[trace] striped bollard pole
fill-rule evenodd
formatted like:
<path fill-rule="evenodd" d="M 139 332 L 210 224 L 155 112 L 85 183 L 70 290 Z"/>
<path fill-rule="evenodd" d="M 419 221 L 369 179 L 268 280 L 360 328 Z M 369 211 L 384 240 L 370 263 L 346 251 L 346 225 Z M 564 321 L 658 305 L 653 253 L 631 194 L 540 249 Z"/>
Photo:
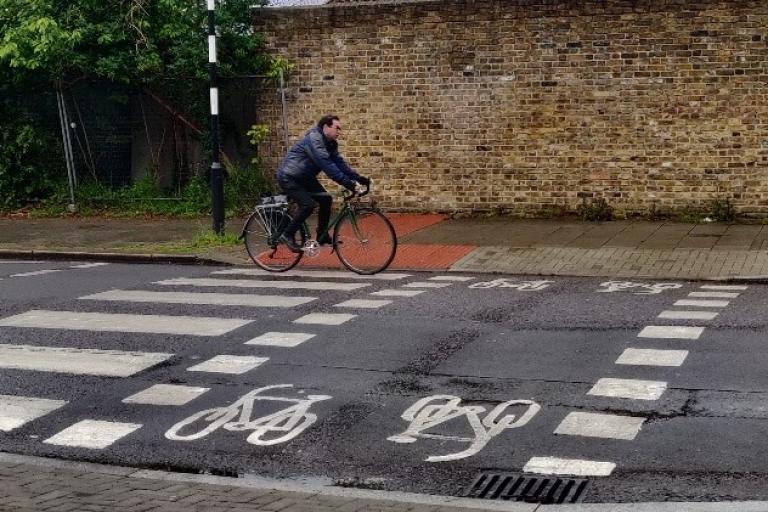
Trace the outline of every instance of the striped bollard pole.
<path fill-rule="evenodd" d="M 208 18 L 208 34 L 209 62 L 211 129 L 211 156 L 212 160 L 210 172 L 212 200 L 213 231 L 222 235 L 224 231 L 224 199 L 223 176 L 220 162 L 219 133 L 219 113 L 217 79 L 217 62 L 215 20 L 215 0 L 207 0 Z"/>

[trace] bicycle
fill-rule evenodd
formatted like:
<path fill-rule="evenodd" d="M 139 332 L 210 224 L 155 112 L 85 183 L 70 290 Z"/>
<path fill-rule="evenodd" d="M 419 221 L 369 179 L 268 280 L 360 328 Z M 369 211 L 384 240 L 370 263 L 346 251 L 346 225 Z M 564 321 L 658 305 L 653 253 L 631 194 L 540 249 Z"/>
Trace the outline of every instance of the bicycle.
<path fill-rule="evenodd" d="M 369 275 L 383 271 L 390 265 L 396 254 L 397 240 L 395 230 L 388 218 L 372 203 L 361 203 L 360 199 L 369 193 L 370 185 L 361 193 L 343 194 L 343 206 L 330 221 L 325 236 L 333 230 L 331 241 L 331 250 L 346 268 L 358 274 Z M 315 257 L 319 255 L 321 247 L 316 240 L 310 238 L 308 225 L 305 221 L 295 235 L 294 242 L 304 250 L 295 254 L 278 238 L 292 220 L 291 213 L 291 204 L 286 196 L 279 195 L 265 198 L 254 210 L 245 223 L 240 237 L 244 240 L 247 253 L 257 266 L 265 270 L 275 272 L 283 272 L 295 267 L 304 256 Z"/>

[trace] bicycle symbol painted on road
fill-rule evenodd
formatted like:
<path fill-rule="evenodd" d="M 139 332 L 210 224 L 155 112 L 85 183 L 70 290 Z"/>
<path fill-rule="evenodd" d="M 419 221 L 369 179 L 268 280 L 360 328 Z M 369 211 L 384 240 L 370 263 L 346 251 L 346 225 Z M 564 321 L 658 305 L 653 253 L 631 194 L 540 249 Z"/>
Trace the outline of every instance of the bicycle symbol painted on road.
<path fill-rule="evenodd" d="M 537 291 L 542 290 L 550 286 L 554 281 L 543 280 L 533 281 L 523 281 L 515 282 L 508 278 L 500 278 L 486 282 L 480 282 L 469 285 L 468 287 L 474 289 L 505 288 L 517 289 L 519 291 Z"/>
<path fill-rule="evenodd" d="M 439 462 L 457 460 L 471 456 L 481 451 L 491 439 L 506 429 L 524 427 L 539 411 L 542 407 L 531 400 L 511 400 L 499 404 L 481 419 L 481 415 L 486 411 L 485 407 L 477 405 L 460 405 L 461 398 L 450 395 L 435 395 L 418 400 L 401 415 L 404 420 L 411 422 L 407 429 L 402 433 L 388 437 L 389 441 L 400 443 L 414 443 L 418 438 L 471 443 L 462 451 L 446 455 L 430 456 L 424 460 L 428 462 Z M 465 415 L 475 437 L 467 437 L 428 433 L 426 431 L 448 421 Z M 513 414 L 500 415 L 507 409 L 516 406 L 527 406 L 525 412 L 518 417 Z"/>
<path fill-rule="evenodd" d="M 271 446 L 289 441 L 311 426 L 318 419 L 315 414 L 308 412 L 313 403 L 332 398 L 326 395 L 309 395 L 299 398 L 292 398 L 281 396 L 262 395 L 264 392 L 281 388 L 293 388 L 292 383 L 268 386 L 256 389 L 244 395 L 228 407 L 215 408 L 201 411 L 179 422 L 164 434 L 167 439 L 178 441 L 191 441 L 203 438 L 221 428 L 232 432 L 253 431 L 247 438 L 248 443 L 259 446 Z M 266 402 L 286 402 L 292 404 L 271 414 L 252 419 L 254 405 L 257 401 Z M 187 427 L 191 429 L 192 433 L 180 434 Z"/>
<path fill-rule="evenodd" d="M 600 284 L 601 287 L 605 287 L 605 289 L 596 290 L 599 292 L 608 293 L 629 290 L 635 288 L 640 288 L 640 291 L 634 291 L 633 294 L 658 294 L 669 289 L 678 289 L 682 287 L 682 284 L 676 283 L 657 283 L 653 284 L 643 283 L 639 283 L 624 281 L 608 281 Z"/>

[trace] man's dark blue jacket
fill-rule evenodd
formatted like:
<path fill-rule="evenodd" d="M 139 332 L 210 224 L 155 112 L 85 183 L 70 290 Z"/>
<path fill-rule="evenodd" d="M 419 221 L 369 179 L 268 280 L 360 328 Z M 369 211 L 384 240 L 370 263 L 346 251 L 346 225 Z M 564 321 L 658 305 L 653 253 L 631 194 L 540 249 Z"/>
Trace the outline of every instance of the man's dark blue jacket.
<path fill-rule="evenodd" d="M 343 159 L 339 154 L 337 142 L 326 138 L 323 134 L 321 128 L 316 126 L 311 129 L 295 144 L 290 149 L 278 167 L 277 174 L 278 180 L 285 179 L 301 182 L 309 178 L 314 178 L 322 170 L 334 181 L 350 190 L 354 190 L 355 183 L 360 177 Z"/>

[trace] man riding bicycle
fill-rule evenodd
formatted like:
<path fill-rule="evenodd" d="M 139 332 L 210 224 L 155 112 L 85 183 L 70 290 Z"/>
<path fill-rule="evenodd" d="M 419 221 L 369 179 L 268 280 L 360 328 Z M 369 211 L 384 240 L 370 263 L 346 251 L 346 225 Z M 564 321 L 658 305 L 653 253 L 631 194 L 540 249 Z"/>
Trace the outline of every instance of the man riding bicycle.
<path fill-rule="evenodd" d="M 370 179 L 359 174 L 350 167 L 339 154 L 337 141 L 340 135 L 341 127 L 338 116 L 326 115 L 297 142 L 291 147 L 277 169 L 277 181 L 283 192 L 299 206 L 293 221 L 285 228 L 279 238 L 292 252 L 302 252 L 302 248 L 294 242 L 295 233 L 313 212 L 316 205 L 319 205 L 317 233 L 317 242 L 321 245 L 332 243 L 327 232 L 333 198 L 318 181 L 317 176 L 321 170 L 331 179 L 351 191 L 361 192 L 363 186 L 370 186 Z"/>

